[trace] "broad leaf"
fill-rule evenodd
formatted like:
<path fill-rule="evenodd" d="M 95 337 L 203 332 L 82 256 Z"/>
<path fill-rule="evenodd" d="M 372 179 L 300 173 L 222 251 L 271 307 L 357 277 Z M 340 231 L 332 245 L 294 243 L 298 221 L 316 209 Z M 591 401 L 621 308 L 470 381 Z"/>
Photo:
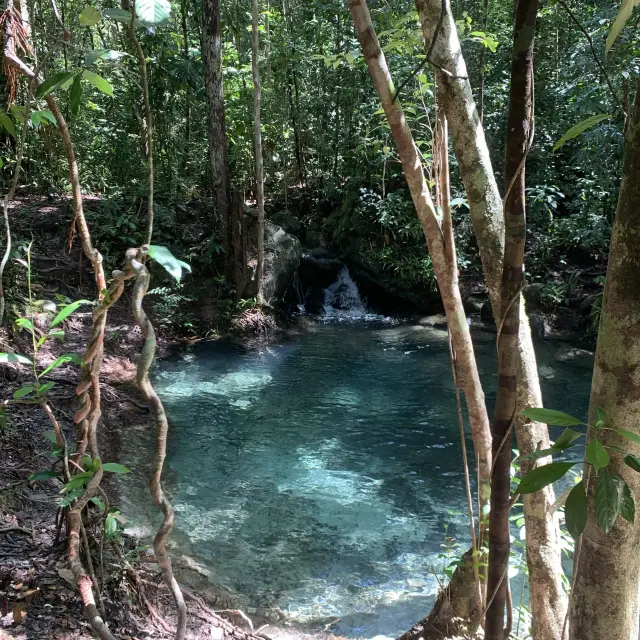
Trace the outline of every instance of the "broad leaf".
<path fill-rule="evenodd" d="M 586 458 L 593 466 L 596 472 L 600 469 L 607 466 L 610 460 L 610 457 L 607 451 L 598 438 L 593 438 L 586 449 Z"/>
<path fill-rule="evenodd" d="M 555 151 L 567 142 L 577 137 L 602 121 L 611 117 L 609 114 L 597 114 L 586 119 L 573 126 L 554 144 L 553 151 Z"/>
<path fill-rule="evenodd" d="M 84 78 L 100 91 L 106 94 L 106 95 L 113 96 L 113 87 L 107 80 L 100 76 L 88 70 L 84 70 L 82 73 Z"/>
<path fill-rule="evenodd" d="M 67 363 L 72 362 L 79 365 L 83 364 L 82 358 L 78 354 L 71 353 L 65 354 L 59 357 L 52 363 L 41 373 L 39 374 L 38 378 L 41 378 L 46 375 L 51 371 L 56 368 L 62 365 Z"/>
<path fill-rule="evenodd" d="M 179 281 L 182 276 L 182 270 L 184 269 L 191 272 L 191 267 L 186 263 L 176 258 L 166 246 L 149 245 L 148 253 L 149 257 L 155 260 L 164 267 L 167 272 Z"/>
<path fill-rule="evenodd" d="M 122 9 L 116 8 L 110 8 L 103 11 L 103 16 L 128 25 L 131 23 L 132 18 L 132 14 L 128 11 Z"/>
<path fill-rule="evenodd" d="M 553 445 L 553 449 L 565 449 L 572 445 L 574 441 L 584 435 L 572 429 L 568 428 L 556 439 Z"/>
<path fill-rule="evenodd" d="M 640 472 L 640 458 L 637 457 L 631 454 L 627 454 L 624 458 L 624 462 L 632 469 L 637 472 Z"/>
<path fill-rule="evenodd" d="M 46 470 L 48 471 L 42 471 L 36 472 L 32 474 L 28 477 L 29 481 L 42 481 L 50 479 L 56 478 L 58 474 L 54 471 Z"/>
<path fill-rule="evenodd" d="M 73 115 L 78 115 L 80 111 L 81 102 L 83 90 L 81 83 L 82 74 L 77 74 L 74 79 L 69 95 L 70 99 L 70 108 Z"/>
<path fill-rule="evenodd" d="M 53 431 L 49 431 L 44 433 L 44 438 L 51 443 L 55 445 L 57 445 L 57 437 L 55 432 Z"/>
<path fill-rule="evenodd" d="M 636 443 L 640 444 L 640 434 L 630 431 L 622 429 L 615 429 L 614 431 L 620 435 Z"/>
<path fill-rule="evenodd" d="M 117 521 L 114 516 L 110 512 L 105 519 L 104 526 L 104 533 L 107 538 L 112 538 L 117 533 L 118 527 Z"/>
<path fill-rule="evenodd" d="M 90 502 L 94 504 L 99 507 L 99 508 L 103 513 L 106 508 L 106 505 L 102 499 L 94 496 L 94 497 L 90 499 Z"/>
<path fill-rule="evenodd" d="M 631 524 L 634 524 L 635 520 L 635 512 L 636 510 L 634 498 L 628 485 L 622 480 L 623 483 L 620 506 L 620 515 Z"/>
<path fill-rule="evenodd" d="M 157 26 L 169 20 L 171 12 L 171 3 L 167 0 L 135 0 L 135 7 L 137 18 L 141 26 Z"/>
<path fill-rule="evenodd" d="M 17 400 L 25 397 L 33 393 L 35 389 L 34 385 L 25 385 L 16 390 L 13 394 L 13 398 Z"/>
<path fill-rule="evenodd" d="M 15 140 L 16 138 L 16 133 L 14 124 L 10 117 L 7 113 L 0 113 L 0 126 L 6 130 Z"/>
<path fill-rule="evenodd" d="M 61 72 L 46 79 L 38 88 L 35 94 L 37 98 L 44 98 L 50 93 L 59 88 L 65 88 L 70 85 L 73 80 L 75 73 L 73 72 Z"/>
<path fill-rule="evenodd" d="M 603 428 L 606 424 L 606 413 L 604 409 L 600 407 L 596 407 L 597 416 L 595 428 L 598 429 Z"/>
<path fill-rule="evenodd" d="M 634 7 L 640 4 L 640 0 L 623 0 L 621 7 L 609 31 L 605 45 L 605 55 L 609 52 L 615 41 L 630 18 L 633 12 Z"/>
<path fill-rule="evenodd" d="M 587 500 L 583 481 L 580 481 L 571 491 L 568 496 L 565 505 L 565 520 L 568 532 L 576 540 L 581 535 L 586 525 L 587 519 Z"/>
<path fill-rule="evenodd" d="M 68 492 L 78 488 L 83 487 L 94 474 L 93 472 L 83 472 L 75 475 L 65 484 L 60 493 L 68 493 Z"/>
<path fill-rule="evenodd" d="M 619 512 L 622 495 L 622 487 L 620 479 L 612 474 L 606 467 L 599 474 L 597 479 L 595 491 L 595 514 L 596 520 L 602 529 L 607 533 L 611 530 Z"/>
<path fill-rule="evenodd" d="M 584 424 L 584 422 L 563 412 L 555 410 L 542 408 L 526 408 L 521 413 L 522 415 L 532 420 L 532 421 L 544 423 L 553 426 L 564 426 L 566 427 Z"/>
<path fill-rule="evenodd" d="M 547 486 L 555 482 L 565 475 L 577 462 L 559 462 L 541 466 L 535 469 L 530 472 L 522 478 L 516 490 L 522 494 L 527 494 L 534 493 Z"/>
<path fill-rule="evenodd" d="M 127 53 L 119 51 L 106 49 L 95 49 L 86 54 L 85 62 L 88 66 L 100 60 L 109 61 L 116 61 L 124 57 L 131 57 Z"/>
<path fill-rule="evenodd" d="M 70 304 L 63 307 L 56 316 L 51 324 L 51 328 L 55 327 L 66 319 L 70 315 L 75 312 L 80 305 L 84 304 L 88 304 L 93 305 L 93 301 L 81 299 L 73 302 Z"/>
<path fill-rule="evenodd" d="M 130 473 L 132 471 L 124 465 L 117 463 L 103 463 L 103 470 L 109 472 L 113 473 L 120 474 Z"/>
<path fill-rule="evenodd" d="M 41 396 L 45 394 L 50 390 L 56 385 L 56 382 L 50 381 L 40 386 L 38 390 L 39 395 Z"/>
<path fill-rule="evenodd" d="M 11 353 L 0 353 L 0 363 L 6 363 L 17 362 L 22 364 L 33 365 L 32 361 L 30 359 L 23 355 Z"/>
<path fill-rule="evenodd" d="M 16 326 L 29 330 L 29 331 L 33 330 L 33 324 L 31 320 L 27 318 L 22 317 L 16 319 L 15 324 Z"/>
<path fill-rule="evenodd" d="M 84 27 L 91 27 L 99 23 L 102 18 L 101 12 L 92 7 L 88 6 L 83 9 L 79 15 L 79 24 Z"/>

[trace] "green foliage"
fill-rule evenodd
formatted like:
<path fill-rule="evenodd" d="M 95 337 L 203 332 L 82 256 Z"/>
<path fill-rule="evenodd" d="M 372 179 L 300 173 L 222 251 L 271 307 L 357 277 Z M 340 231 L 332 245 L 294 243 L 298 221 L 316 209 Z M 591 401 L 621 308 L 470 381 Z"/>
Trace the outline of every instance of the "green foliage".
<path fill-rule="evenodd" d="M 182 276 L 183 270 L 191 272 L 191 268 L 189 264 L 176 258 L 167 247 L 154 245 L 149 245 L 148 250 L 148 254 L 150 258 L 156 261 L 171 275 L 179 282 Z"/>

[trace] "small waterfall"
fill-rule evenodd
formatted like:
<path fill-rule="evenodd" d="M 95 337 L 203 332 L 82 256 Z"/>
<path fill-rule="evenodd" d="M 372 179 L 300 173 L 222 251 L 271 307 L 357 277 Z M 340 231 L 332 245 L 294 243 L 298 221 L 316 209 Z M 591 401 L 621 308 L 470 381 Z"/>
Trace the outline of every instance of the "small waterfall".
<path fill-rule="evenodd" d="M 369 315 L 361 297 L 357 286 L 351 277 L 347 267 L 343 267 L 339 273 L 336 281 L 325 290 L 324 297 L 324 311 L 326 317 L 361 318 L 365 317 Z"/>

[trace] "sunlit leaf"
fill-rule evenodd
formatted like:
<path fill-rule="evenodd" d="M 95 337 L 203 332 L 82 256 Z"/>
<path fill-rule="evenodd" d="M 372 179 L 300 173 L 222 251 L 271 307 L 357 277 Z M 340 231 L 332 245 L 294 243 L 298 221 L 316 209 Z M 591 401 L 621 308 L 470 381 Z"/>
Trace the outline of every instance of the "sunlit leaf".
<path fill-rule="evenodd" d="M 166 246 L 149 245 L 148 256 L 155 260 L 164 267 L 167 272 L 179 281 L 181 279 L 183 268 L 191 273 L 191 267 L 186 263 L 176 258 Z"/>
<path fill-rule="evenodd" d="M 622 495 L 622 484 L 620 478 L 615 477 L 607 468 L 603 468 L 599 474 L 597 479 L 595 491 L 595 514 L 596 520 L 602 529 L 607 533 L 610 531 L 619 513 Z"/>
<path fill-rule="evenodd" d="M 92 305 L 93 301 L 82 299 L 73 302 L 69 304 L 64 307 L 60 311 L 56 316 L 51 324 L 51 328 L 55 327 L 62 322 L 69 316 L 76 311 L 79 306 L 83 304 L 88 304 Z"/>
<path fill-rule="evenodd" d="M 571 127 L 553 146 L 553 151 L 555 151 L 567 142 L 577 137 L 589 129 L 593 127 L 602 121 L 610 118 L 610 114 L 599 114 L 590 117 Z"/>
<path fill-rule="evenodd" d="M 556 439 L 553 445 L 553 449 L 565 449 L 571 446 L 574 441 L 584 435 L 572 429 L 568 428 Z"/>
<path fill-rule="evenodd" d="M 103 77 L 88 70 L 84 70 L 82 74 L 84 78 L 100 91 L 106 94 L 106 95 L 113 96 L 113 86 L 105 79 Z"/>
<path fill-rule="evenodd" d="M 109 472 L 119 474 L 124 474 L 129 473 L 132 471 L 124 465 L 117 463 L 103 463 L 103 470 Z"/>
<path fill-rule="evenodd" d="M 33 364 L 31 360 L 25 356 L 19 354 L 7 353 L 0 353 L 0 363 L 7 363 L 16 362 L 22 364 L 32 365 Z"/>
<path fill-rule="evenodd" d="M 86 6 L 80 13 L 78 17 L 79 19 L 79 24 L 84 27 L 91 27 L 99 23 L 102 18 L 101 12 L 91 6 Z"/>
<path fill-rule="evenodd" d="M 581 481 L 572 489 L 567 498 L 565 505 L 565 522 L 569 533 L 575 540 L 581 535 L 586 525 L 587 519 L 587 500 L 583 481 Z"/>
<path fill-rule="evenodd" d="M 64 364 L 71 362 L 80 365 L 84 364 L 80 355 L 72 353 L 68 353 L 70 354 L 65 354 L 59 357 L 44 370 L 38 377 L 41 378 L 56 368 Z"/>
<path fill-rule="evenodd" d="M 522 494 L 527 494 L 534 493 L 560 479 L 577 463 L 575 462 L 556 462 L 538 467 L 530 472 L 522 478 L 518 486 L 517 491 Z"/>
<path fill-rule="evenodd" d="M 169 20 L 171 12 L 171 3 L 167 0 L 135 0 L 135 8 L 138 22 L 142 26 L 157 26 Z"/>
<path fill-rule="evenodd" d="M 624 27 L 632 15 L 634 7 L 640 4 L 640 0 L 623 0 L 619 11 L 609 31 L 605 45 L 605 54 L 608 53 Z"/>
<path fill-rule="evenodd" d="M 583 424 L 583 421 L 569 415 L 563 412 L 551 409 L 541 408 L 526 408 L 521 413 L 522 415 L 532 420 L 532 421 L 544 423 L 553 426 L 565 426 L 565 427 Z"/>
<path fill-rule="evenodd" d="M 596 472 L 600 469 L 607 466 L 610 460 L 610 456 L 598 438 L 593 438 L 586 449 L 586 458 L 593 466 Z"/>
<path fill-rule="evenodd" d="M 106 49 L 95 49 L 86 54 L 85 61 L 88 66 L 100 60 L 107 61 L 117 61 L 124 57 L 131 57 L 127 53 L 119 51 Z"/>

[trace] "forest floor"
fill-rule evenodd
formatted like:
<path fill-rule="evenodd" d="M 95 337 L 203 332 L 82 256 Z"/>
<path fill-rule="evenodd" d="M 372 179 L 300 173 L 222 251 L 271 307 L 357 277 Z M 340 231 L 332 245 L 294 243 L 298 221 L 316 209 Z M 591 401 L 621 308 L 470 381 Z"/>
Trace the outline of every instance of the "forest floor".
<path fill-rule="evenodd" d="M 55 462 L 47 436 L 52 424 L 38 405 L 7 404 L 15 390 L 34 376 L 29 366 L 11 363 L 0 369 L 0 403 L 6 406 L 6 420 L 0 423 L 0 638 L 75 640 L 93 638 L 67 559 L 66 536 L 57 505 L 62 484 L 56 479 L 29 481 L 30 473 L 54 468 Z M 121 535 L 121 545 L 103 539 L 100 509 L 91 505 L 85 519 L 88 547 L 83 545 L 84 561 L 90 554 L 100 590 L 106 621 L 119 639 L 174 638 L 173 602 L 162 581 L 157 565 L 133 537 Z M 143 341 L 129 308 L 130 293 L 126 293 L 110 312 L 105 338 L 105 357 L 101 376 L 102 410 L 99 438 L 103 461 L 117 460 L 119 436 L 132 424 L 155 427 L 148 409 L 134 386 L 135 362 Z M 32 253 L 34 298 L 52 299 L 56 292 L 75 300 L 95 297 L 89 263 L 81 260 L 79 250 L 65 251 L 58 228 L 69 229 L 68 212 L 63 208 L 40 203 L 22 209 L 30 214 L 16 217 L 15 235 L 35 234 Z M 254 640 L 268 636 L 254 634 L 251 623 L 237 609 L 221 615 L 213 610 L 230 606 L 228 600 L 216 600 L 215 591 L 206 589 L 207 602 L 185 585 L 184 589 L 189 613 L 188 639 Z M 50 404 L 68 442 L 74 439 L 73 415 L 78 407 L 74 388 L 79 379 L 79 368 L 63 364 L 46 377 L 57 384 L 49 393 Z M 40 371 L 63 353 L 82 353 L 90 333 L 91 313 L 82 307 L 64 322 L 64 341 L 49 339 L 39 351 L 37 362 Z M 0 329 L 0 350 L 32 356 L 31 332 L 14 329 Z M 9 310 L 21 310 L 27 299 L 25 270 L 12 265 Z M 108 478 L 102 484 L 109 502 L 117 504 L 116 487 Z M 159 332 L 159 353 L 167 344 L 170 336 Z"/>

